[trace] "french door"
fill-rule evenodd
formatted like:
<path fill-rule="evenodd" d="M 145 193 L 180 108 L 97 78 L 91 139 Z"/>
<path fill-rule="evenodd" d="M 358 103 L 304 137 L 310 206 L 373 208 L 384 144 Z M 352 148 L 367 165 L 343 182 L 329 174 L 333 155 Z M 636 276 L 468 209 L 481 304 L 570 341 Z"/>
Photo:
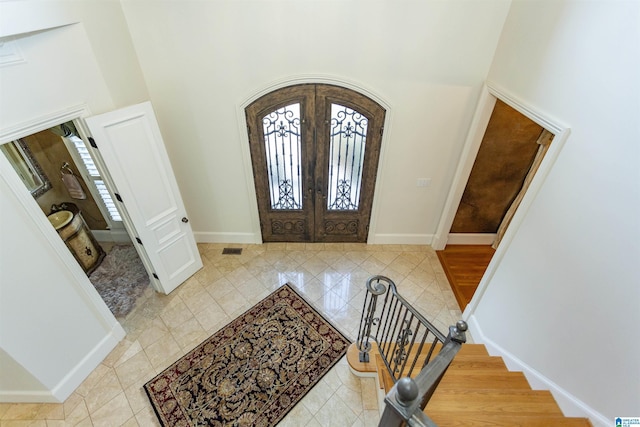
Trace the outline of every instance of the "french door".
<path fill-rule="evenodd" d="M 378 103 L 355 91 L 337 86 L 320 84 L 304 84 L 279 89 L 258 99 L 245 109 L 263 242 L 366 242 L 368 231 L 385 114 L 385 110 Z"/>

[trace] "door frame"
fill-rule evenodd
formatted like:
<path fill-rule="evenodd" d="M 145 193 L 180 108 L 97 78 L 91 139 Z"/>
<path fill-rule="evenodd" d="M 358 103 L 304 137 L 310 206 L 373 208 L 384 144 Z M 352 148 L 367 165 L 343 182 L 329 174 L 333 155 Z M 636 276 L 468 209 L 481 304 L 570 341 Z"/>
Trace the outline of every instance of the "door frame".
<path fill-rule="evenodd" d="M 549 117 L 510 93 L 493 82 L 487 81 L 483 87 L 463 148 L 449 192 L 431 245 L 434 250 L 442 250 L 446 246 L 449 233 L 456 213 L 496 102 L 498 99 L 505 103 L 555 135 L 553 141 L 520 204 L 480 282 L 472 299 L 464 310 L 462 318 L 468 320 L 476 308 L 504 256 L 533 201 L 540 190 L 553 166 L 570 134 L 571 129 L 558 120 Z"/>
<path fill-rule="evenodd" d="M 49 223 L 38 204 L 28 192 L 11 167 L 6 168 L 3 161 L 0 165 L 3 173 L 10 176 L 8 182 L 14 194 L 23 204 L 26 211 L 30 217 L 38 226 L 46 238 L 59 255 L 61 260 L 83 286 L 79 289 L 86 298 L 89 305 L 102 315 L 108 325 L 117 321 L 78 263 Z M 80 135 L 86 142 L 89 131 L 83 118 L 92 116 L 89 107 L 85 104 L 81 104 L 69 108 L 32 119 L 19 125 L 0 130 L 0 145 L 48 129 L 66 122 L 73 121 Z M 114 186 L 110 175 L 99 153 L 87 144 L 88 149 L 94 160 L 109 191 L 113 193 Z M 159 285 L 151 273 L 153 269 L 146 253 L 141 245 L 134 245 L 149 276 L 150 283 L 155 290 L 160 290 Z M 135 241 L 134 227 L 124 206 L 118 205 L 124 227 L 131 241 Z M 64 250 L 59 249 L 61 244 Z"/>
<path fill-rule="evenodd" d="M 247 129 L 247 118 L 244 110 L 257 99 L 275 90 L 300 84 L 325 84 L 343 87 L 360 93 L 370 98 L 379 104 L 386 110 L 385 119 L 383 124 L 384 130 L 382 137 L 377 172 L 369 225 L 369 230 L 367 240 L 368 244 L 374 243 L 377 227 L 377 220 L 380 206 L 379 197 L 379 192 L 384 180 L 386 146 L 391 134 L 392 112 L 390 104 L 377 94 L 369 89 L 355 82 L 332 76 L 323 75 L 311 76 L 306 75 L 289 77 L 273 82 L 248 94 L 241 103 L 236 106 L 236 112 L 240 138 L 244 171 L 247 187 L 247 193 L 249 200 L 252 229 L 252 237 L 246 243 L 263 244 L 254 176 Z"/>
<path fill-rule="evenodd" d="M 125 336 L 125 332 L 115 317 L 97 291 L 80 265 L 73 256 L 55 230 L 51 225 L 35 200 L 28 191 L 7 160 L 3 157 L 0 161 L 0 169 L 6 178 L 6 182 L 16 198 L 20 201 L 28 215 L 57 255 L 59 260 L 75 279 L 72 283 L 85 301 L 88 307 L 95 313 L 100 316 L 106 326 L 113 328 L 117 325 L 116 330 L 118 340 Z M 80 122 L 81 118 L 90 115 L 90 110 L 86 104 L 75 106 L 43 116 L 37 117 L 19 125 L 0 130 L 0 145 L 53 127 L 69 121 Z"/>

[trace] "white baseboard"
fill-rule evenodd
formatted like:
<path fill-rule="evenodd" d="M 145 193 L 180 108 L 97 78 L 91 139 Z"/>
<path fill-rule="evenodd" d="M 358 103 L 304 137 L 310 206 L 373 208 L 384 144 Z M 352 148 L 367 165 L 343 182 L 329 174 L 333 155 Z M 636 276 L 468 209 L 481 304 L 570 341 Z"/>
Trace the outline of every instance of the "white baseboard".
<path fill-rule="evenodd" d="M 199 232 L 195 231 L 194 236 L 197 243 L 219 243 L 258 244 L 262 243 L 262 239 L 259 234 L 251 233 L 211 232 Z M 396 244 L 419 245 L 430 245 L 433 237 L 433 234 L 377 234 L 370 237 L 367 244 Z"/>
<path fill-rule="evenodd" d="M 126 230 L 122 229 L 123 230 L 93 230 L 91 231 L 95 238 L 99 242 L 105 242 L 126 243 L 130 243 L 131 239 Z"/>
<path fill-rule="evenodd" d="M 8 391 L 2 390 L 0 393 L 0 402 L 5 403 L 62 403 L 49 391 Z"/>
<path fill-rule="evenodd" d="M 433 234 L 375 234 L 369 238 L 368 243 L 371 244 L 396 244 L 419 245 L 430 245 L 433 238 Z"/>
<path fill-rule="evenodd" d="M 95 346 L 93 350 L 86 355 L 52 390 L 52 395 L 60 402 L 64 402 L 100 364 L 127 334 L 119 323 L 115 322 L 110 332 Z"/>
<path fill-rule="evenodd" d="M 496 233 L 450 233 L 447 240 L 446 244 L 453 245 L 492 245 L 496 237 Z"/>
<path fill-rule="evenodd" d="M 469 325 L 469 330 L 473 332 L 474 342 L 480 344 L 484 344 L 490 355 L 502 357 L 508 369 L 512 371 L 519 371 L 523 372 L 533 390 L 549 390 L 558 404 L 564 415 L 570 417 L 587 417 L 595 427 L 607 427 L 611 425 L 613 420 L 605 416 L 589 406 L 574 396 L 554 382 L 485 336 L 475 316 L 471 315 L 467 321 Z"/>
<path fill-rule="evenodd" d="M 40 390 L 29 391 L 22 390 L 18 391 L 4 390 L 0 391 L 0 402 L 13 403 L 63 403 L 76 389 L 100 364 L 124 337 L 126 333 L 119 323 L 115 322 L 114 326 L 108 334 L 51 390 L 44 391 Z"/>
<path fill-rule="evenodd" d="M 262 243 L 261 236 L 253 233 L 242 233 L 220 232 L 193 232 L 194 236 L 197 243 L 226 243 L 249 244 L 258 244 Z"/>

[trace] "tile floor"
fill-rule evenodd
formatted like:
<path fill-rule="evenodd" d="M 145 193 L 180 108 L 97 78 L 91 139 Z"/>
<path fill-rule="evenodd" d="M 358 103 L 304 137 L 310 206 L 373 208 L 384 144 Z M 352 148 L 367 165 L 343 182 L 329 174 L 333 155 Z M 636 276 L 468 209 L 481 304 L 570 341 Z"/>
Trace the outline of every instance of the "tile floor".
<path fill-rule="evenodd" d="M 168 296 L 157 294 L 150 290 L 142 297 L 134 311 L 121 321 L 128 335 L 63 404 L 16 404 L 0 403 L 0 427 L 125 426 L 151 427 L 159 424 L 142 388 L 143 384 L 213 333 L 285 282 L 291 283 L 307 299 L 351 339 L 356 338 L 364 294 L 366 278 L 376 274 L 386 275 L 395 282 L 401 295 L 410 301 L 443 332 L 460 318 L 461 313 L 434 251 L 429 246 L 399 245 L 271 243 L 260 245 L 198 244 L 205 267 Z M 374 378 L 361 378 L 353 376 L 344 357 L 282 421 L 279 426 L 318 426 L 327 427 L 376 426 L 379 418 L 376 383 Z M 243 247 L 242 255 L 221 255 L 223 247 Z"/>

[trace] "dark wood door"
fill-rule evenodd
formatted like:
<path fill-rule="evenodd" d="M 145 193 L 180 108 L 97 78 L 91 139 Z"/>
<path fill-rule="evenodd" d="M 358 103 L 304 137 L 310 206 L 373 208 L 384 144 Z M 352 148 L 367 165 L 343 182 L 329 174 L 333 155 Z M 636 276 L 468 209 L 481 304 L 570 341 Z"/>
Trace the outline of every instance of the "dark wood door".
<path fill-rule="evenodd" d="M 373 100 L 352 90 L 332 85 L 303 84 L 279 89 L 258 99 L 246 108 L 250 147 L 263 241 L 268 242 L 365 242 L 367 237 L 381 143 L 385 110 Z"/>

